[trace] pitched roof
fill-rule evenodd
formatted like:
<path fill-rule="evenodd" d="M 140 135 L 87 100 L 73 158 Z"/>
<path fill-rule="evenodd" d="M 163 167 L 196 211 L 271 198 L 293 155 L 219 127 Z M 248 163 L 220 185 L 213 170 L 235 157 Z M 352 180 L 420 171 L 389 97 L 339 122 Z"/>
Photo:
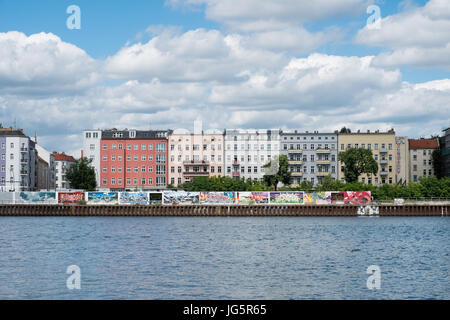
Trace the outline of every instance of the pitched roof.
<path fill-rule="evenodd" d="M 436 149 L 438 148 L 438 144 L 437 139 L 409 139 L 409 148 L 412 149 Z"/>
<path fill-rule="evenodd" d="M 64 154 L 64 152 L 62 153 L 53 152 L 52 154 L 54 157 L 55 161 L 63 161 L 76 162 L 76 161 L 72 156 Z"/>

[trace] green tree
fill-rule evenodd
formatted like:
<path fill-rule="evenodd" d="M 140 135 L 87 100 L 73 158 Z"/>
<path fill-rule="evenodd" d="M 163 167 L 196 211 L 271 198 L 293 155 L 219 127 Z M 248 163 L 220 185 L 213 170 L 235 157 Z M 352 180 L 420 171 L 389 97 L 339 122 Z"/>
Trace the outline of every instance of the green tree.
<path fill-rule="evenodd" d="M 378 163 L 374 160 L 371 149 L 350 148 L 345 151 L 338 154 L 338 160 L 344 164 L 344 174 L 346 182 L 350 183 L 358 181 L 359 176 L 364 173 L 369 174 L 377 174 L 378 170 Z"/>
<path fill-rule="evenodd" d="M 277 186 L 279 182 L 283 183 L 285 185 L 290 185 L 292 180 L 291 173 L 289 172 L 289 168 L 288 157 L 285 155 L 276 156 L 276 157 L 267 164 L 262 167 L 267 168 L 278 168 L 278 172 L 270 172 L 263 177 L 265 183 L 269 186 L 273 186 L 274 190 L 277 191 Z M 275 163 L 278 162 L 278 166 L 277 163 Z"/>
<path fill-rule="evenodd" d="M 66 173 L 66 177 L 70 183 L 71 187 L 75 189 L 81 189 L 89 191 L 94 191 L 97 185 L 96 181 L 96 177 L 95 170 L 91 165 L 92 159 L 84 157 L 77 160 L 76 159 L 76 163 L 69 168 Z"/>
<path fill-rule="evenodd" d="M 351 129 L 350 128 L 346 128 L 345 126 L 341 128 L 339 132 L 340 133 L 342 134 L 345 133 L 343 134 L 347 133 L 351 133 Z"/>

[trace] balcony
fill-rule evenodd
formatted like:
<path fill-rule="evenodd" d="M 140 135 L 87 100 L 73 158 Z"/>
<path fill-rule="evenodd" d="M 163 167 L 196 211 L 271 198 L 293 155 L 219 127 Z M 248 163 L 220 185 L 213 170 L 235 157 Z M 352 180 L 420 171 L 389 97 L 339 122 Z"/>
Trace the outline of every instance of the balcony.
<path fill-rule="evenodd" d="M 303 161 L 301 160 L 288 160 L 288 163 L 291 165 L 299 165 L 303 164 Z"/>
<path fill-rule="evenodd" d="M 389 151 L 385 148 L 380 148 L 380 153 L 386 153 Z"/>
<path fill-rule="evenodd" d="M 23 152 L 27 152 L 28 150 L 28 148 L 20 148 L 20 151 Z"/>
<path fill-rule="evenodd" d="M 234 160 L 232 164 L 234 165 L 232 166 L 239 166 L 240 165 L 239 162 L 235 160 L 235 162 Z"/>
<path fill-rule="evenodd" d="M 387 176 L 388 174 L 388 172 L 384 170 L 383 170 L 381 171 L 380 172 L 380 176 Z"/>
<path fill-rule="evenodd" d="M 382 159 L 381 161 L 380 159 L 380 164 L 387 164 L 388 161 L 386 159 Z"/>
<path fill-rule="evenodd" d="M 187 172 L 186 171 L 182 173 L 184 174 L 182 175 L 187 176 L 209 176 L 209 172 L 200 171 L 196 172 L 193 171 Z"/>
<path fill-rule="evenodd" d="M 303 174 L 303 172 L 299 172 L 295 171 L 294 172 L 290 172 L 292 177 L 293 175 L 294 177 L 298 176 L 302 176 Z"/>
<path fill-rule="evenodd" d="M 314 151 L 316 151 L 316 153 L 329 153 L 332 151 L 329 149 L 322 148 L 318 148 Z"/>
<path fill-rule="evenodd" d="M 327 165 L 325 164 L 329 164 L 332 162 L 329 160 L 316 160 L 316 164 L 322 164 Z"/>
<path fill-rule="evenodd" d="M 288 153 L 300 153 L 301 154 L 303 152 L 302 149 L 288 149 Z"/>
<path fill-rule="evenodd" d="M 315 175 L 320 176 L 327 176 L 332 173 L 328 171 L 319 171 L 315 173 L 317 174 Z"/>
<path fill-rule="evenodd" d="M 26 170 L 21 170 L 20 173 L 22 175 L 28 175 L 28 171 Z"/>
<path fill-rule="evenodd" d="M 209 166 L 210 165 L 209 161 L 201 160 L 191 160 L 187 161 L 183 161 L 183 164 L 186 166 L 201 165 L 205 165 Z"/>
<path fill-rule="evenodd" d="M 28 159 L 24 158 L 19 160 L 21 161 L 19 162 L 24 163 L 28 163 Z"/>
<path fill-rule="evenodd" d="M 232 175 L 234 177 L 239 177 L 240 176 L 240 172 L 233 172 Z"/>

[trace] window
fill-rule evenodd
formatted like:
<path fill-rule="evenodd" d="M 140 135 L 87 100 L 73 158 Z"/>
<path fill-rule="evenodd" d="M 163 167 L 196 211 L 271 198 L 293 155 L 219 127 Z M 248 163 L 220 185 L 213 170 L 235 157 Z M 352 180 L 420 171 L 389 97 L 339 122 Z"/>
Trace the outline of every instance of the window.
<path fill-rule="evenodd" d="M 146 144 L 142 144 L 141 146 L 141 150 L 146 150 Z"/>
<path fill-rule="evenodd" d="M 141 161 L 146 161 L 146 156 L 144 155 L 141 156 Z"/>
<path fill-rule="evenodd" d="M 112 149 L 115 150 L 116 148 L 116 144 L 112 144 Z"/>
<path fill-rule="evenodd" d="M 149 152 L 150 151 L 153 150 L 153 144 L 149 144 L 148 147 Z"/>
<path fill-rule="evenodd" d="M 103 161 L 107 161 L 107 159 L 108 157 L 104 155 L 103 157 Z"/>
<path fill-rule="evenodd" d="M 392 144 L 388 144 L 388 149 L 391 150 L 392 150 Z"/>
<path fill-rule="evenodd" d="M 127 150 L 131 150 L 131 144 L 127 144 L 126 148 Z"/>
<path fill-rule="evenodd" d="M 375 150 L 378 150 L 378 144 L 375 144 Z"/>
<path fill-rule="evenodd" d="M 148 168 L 148 172 L 151 172 L 149 173 L 153 172 L 153 166 L 149 166 Z"/>
<path fill-rule="evenodd" d="M 138 144 L 134 144 L 134 150 L 138 150 Z"/>
<path fill-rule="evenodd" d="M 115 155 L 112 155 L 111 157 L 111 161 L 115 161 Z"/>
<path fill-rule="evenodd" d="M 164 143 L 157 143 L 156 146 L 156 152 L 165 152 L 166 150 L 166 144 Z"/>
<path fill-rule="evenodd" d="M 156 186 L 165 186 L 166 182 L 166 178 L 164 177 L 156 177 Z"/>
<path fill-rule="evenodd" d="M 145 172 L 146 170 L 146 166 L 142 166 L 141 168 L 141 172 Z"/>
<path fill-rule="evenodd" d="M 164 154 L 157 154 L 156 157 L 156 163 L 165 163 L 166 161 L 166 155 Z"/>
<path fill-rule="evenodd" d="M 166 173 L 165 169 L 167 167 L 164 165 L 157 165 L 156 168 L 156 174 L 161 175 L 165 175 L 165 171 Z"/>
<path fill-rule="evenodd" d="M 341 150 L 344 150 L 344 144 L 341 144 Z"/>
<path fill-rule="evenodd" d="M 103 173 L 106 173 L 107 172 L 107 168 L 105 165 L 102 169 Z"/>
<path fill-rule="evenodd" d="M 102 179 L 102 184 L 105 185 L 107 184 L 107 179 L 105 178 Z"/>

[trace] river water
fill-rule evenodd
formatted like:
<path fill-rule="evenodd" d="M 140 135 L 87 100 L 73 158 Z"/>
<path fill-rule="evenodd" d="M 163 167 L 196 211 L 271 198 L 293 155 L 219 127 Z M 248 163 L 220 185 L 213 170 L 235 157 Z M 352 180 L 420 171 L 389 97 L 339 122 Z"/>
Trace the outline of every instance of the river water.
<path fill-rule="evenodd" d="M 450 299 L 450 218 L 445 217 L 130 217 L 0 217 L 0 299 Z M 80 289 L 69 290 L 65 282 L 69 276 L 65 271 L 70 264 L 80 267 Z M 380 268 L 380 288 L 369 290 L 366 283 L 368 277 L 367 268 L 373 264 Z"/>

